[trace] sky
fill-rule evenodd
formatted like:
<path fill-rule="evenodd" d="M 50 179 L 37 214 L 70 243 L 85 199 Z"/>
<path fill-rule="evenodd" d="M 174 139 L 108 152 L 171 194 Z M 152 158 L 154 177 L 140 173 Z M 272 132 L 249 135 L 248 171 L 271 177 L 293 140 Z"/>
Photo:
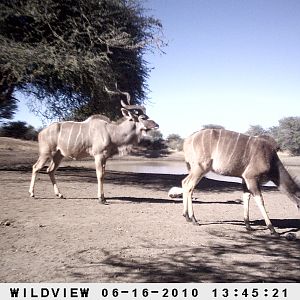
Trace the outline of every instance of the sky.
<path fill-rule="evenodd" d="M 291 116 L 300 116 L 300 1 L 294 0 L 144 0 L 144 6 L 149 9 L 148 13 L 161 21 L 165 38 L 169 45 L 164 48 L 165 55 L 158 52 L 145 54 L 145 59 L 152 69 L 147 83 L 150 90 L 149 100 L 146 104 L 147 114 L 160 125 L 160 130 L 165 137 L 173 132 L 185 137 L 208 124 L 221 125 L 230 130 L 244 132 L 252 125 L 260 125 L 265 128 L 277 126 L 280 119 Z M 21 101 L 20 110 L 14 119 L 24 120 L 37 127 L 41 125 L 41 121 L 26 109 L 25 101 Z"/>

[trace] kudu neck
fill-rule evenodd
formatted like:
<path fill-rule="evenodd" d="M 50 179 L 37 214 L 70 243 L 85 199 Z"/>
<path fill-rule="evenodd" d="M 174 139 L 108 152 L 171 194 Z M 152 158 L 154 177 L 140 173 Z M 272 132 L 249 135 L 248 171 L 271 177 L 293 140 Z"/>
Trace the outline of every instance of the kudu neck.
<path fill-rule="evenodd" d="M 135 143 L 135 142 L 137 138 L 136 131 L 136 127 L 134 123 L 126 120 L 119 124 L 109 124 L 108 129 L 110 133 L 111 141 L 118 146 L 127 145 Z"/>

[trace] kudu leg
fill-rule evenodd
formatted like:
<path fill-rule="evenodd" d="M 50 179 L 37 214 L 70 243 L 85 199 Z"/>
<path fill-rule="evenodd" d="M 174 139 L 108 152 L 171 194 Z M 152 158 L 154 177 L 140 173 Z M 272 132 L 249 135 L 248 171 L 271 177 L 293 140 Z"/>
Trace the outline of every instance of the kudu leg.
<path fill-rule="evenodd" d="M 245 179 L 245 181 L 247 185 L 248 190 L 250 191 L 254 198 L 256 202 L 256 203 L 260 210 L 264 218 L 266 224 L 269 229 L 273 235 L 279 236 L 279 235 L 274 228 L 267 214 L 264 204 L 263 195 L 262 197 L 261 191 L 259 187 L 258 183 L 256 179 Z"/>
<path fill-rule="evenodd" d="M 98 198 L 100 203 L 103 204 L 107 204 L 107 203 L 106 199 L 105 201 L 103 184 L 104 180 L 105 168 L 106 160 L 100 155 L 96 155 L 95 158 L 96 173 L 97 177 L 98 185 Z"/>
<path fill-rule="evenodd" d="M 33 197 L 34 197 L 34 188 L 37 175 L 38 171 L 40 171 L 46 163 L 48 161 L 49 157 L 48 155 L 40 155 L 36 163 L 33 165 L 32 170 L 32 176 L 29 191 L 30 196 Z"/>
<path fill-rule="evenodd" d="M 47 170 L 48 173 L 53 186 L 55 195 L 60 198 L 64 198 L 62 194 L 60 192 L 57 185 L 55 177 L 55 172 L 59 166 L 63 158 L 63 155 L 59 152 L 61 151 L 57 151 L 53 157 L 51 162 Z"/>
<path fill-rule="evenodd" d="M 248 192 L 244 192 L 243 195 L 244 214 L 244 220 L 246 228 L 248 231 L 252 231 L 253 230 L 250 225 L 249 218 L 249 206 L 251 194 Z"/>
<path fill-rule="evenodd" d="M 244 180 L 243 180 L 242 184 L 243 188 L 243 196 L 244 214 L 244 220 L 246 227 L 246 228 L 248 231 L 252 231 L 253 230 L 250 225 L 249 218 L 249 206 L 251 194 L 248 189 L 246 184 Z"/>
<path fill-rule="evenodd" d="M 182 183 L 183 193 L 183 215 L 189 223 L 191 220 L 195 225 L 199 225 L 194 215 L 193 207 L 192 202 L 192 197 L 194 189 L 198 182 L 200 181 L 204 174 L 203 170 L 198 166 L 196 168 L 192 169 L 191 169 L 190 173 L 187 177 L 183 179 Z"/>

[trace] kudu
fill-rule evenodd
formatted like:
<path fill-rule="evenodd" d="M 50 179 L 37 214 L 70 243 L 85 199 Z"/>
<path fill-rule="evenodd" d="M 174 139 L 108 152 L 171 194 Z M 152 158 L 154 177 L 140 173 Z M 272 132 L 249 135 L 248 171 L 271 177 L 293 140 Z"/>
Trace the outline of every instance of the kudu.
<path fill-rule="evenodd" d="M 127 104 L 121 101 L 122 108 L 121 109 L 124 119 L 117 122 L 111 122 L 108 118 L 101 115 L 95 115 L 82 122 L 64 121 L 66 122 L 56 122 L 41 131 L 38 136 L 39 148 L 39 157 L 37 161 L 33 166 L 31 183 L 29 190 L 30 196 L 34 197 L 34 188 L 37 172 L 42 169 L 48 160 L 51 160 L 47 170 L 54 188 L 54 193 L 60 198 L 64 198 L 57 186 L 54 174 L 63 158 L 66 157 L 77 159 L 83 158 L 90 155 L 94 157 L 98 184 L 98 197 L 100 202 L 104 204 L 107 203 L 104 196 L 103 183 L 106 163 L 107 159 L 128 147 L 137 143 L 149 130 L 158 128 L 158 124 L 149 119 L 143 106 L 130 104 L 130 97 L 128 93 L 117 91 L 127 96 Z"/>
<path fill-rule="evenodd" d="M 192 201 L 193 190 L 202 177 L 210 170 L 218 174 L 242 178 L 244 213 L 244 219 L 247 230 L 251 230 L 249 222 L 249 204 L 250 196 L 253 196 L 265 220 L 267 226 L 270 230 L 272 234 L 278 235 L 273 226 L 266 212 L 260 186 L 261 182 L 272 181 L 297 205 L 298 209 L 300 208 L 300 188 L 284 167 L 277 154 L 277 144 L 271 137 L 265 136 L 250 136 L 222 129 L 203 129 L 193 134 L 184 141 L 184 155 L 189 171 L 189 175 L 182 180 L 183 198 L 183 214 L 187 221 L 191 221 L 195 224 L 198 224 L 193 212 Z"/>

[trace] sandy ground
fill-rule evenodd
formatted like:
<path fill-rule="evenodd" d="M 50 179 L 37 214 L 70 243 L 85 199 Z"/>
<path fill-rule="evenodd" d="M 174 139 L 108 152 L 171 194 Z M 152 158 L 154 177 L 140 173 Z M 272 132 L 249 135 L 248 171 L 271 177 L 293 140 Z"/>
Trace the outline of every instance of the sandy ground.
<path fill-rule="evenodd" d="M 201 226 L 193 226 L 182 217 L 182 201 L 169 199 L 167 193 L 170 187 L 179 185 L 184 175 L 143 174 L 109 171 L 106 176 L 105 191 L 109 205 L 99 205 L 96 198 L 96 181 L 95 170 L 90 168 L 64 167 L 57 172 L 58 184 L 67 199 L 57 199 L 53 194 L 52 187 L 47 174 L 40 174 L 36 187 L 36 198 L 27 197 L 31 173 L 30 165 L 37 159 L 36 145 L 29 143 L 10 144 L 9 140 L 0 139 L 0 209 L 0 282 L 287 282 L 300 282 L 300 215 L 288 198 L 275 188 L 263 188 L 267 210 L 276 229 L 282 236 L 277 239 L 272 237 L 266 228 L 258 209 L 252 200 L 250 208 L 250 217 L 255 231 L 251 233 L 246 232 L 243 222 L 243 209 L 241 201 L 241 187 L 237 184 L 226 184 L 209 180 L 202 180 L 195 193 L 194 209 Z M 299 159 L 294 159 L 290 165 L 294 174 L 300 175 Z M 297 239 L 289 242 L 285 237 L 288 232 L 295 232 Z"/>

